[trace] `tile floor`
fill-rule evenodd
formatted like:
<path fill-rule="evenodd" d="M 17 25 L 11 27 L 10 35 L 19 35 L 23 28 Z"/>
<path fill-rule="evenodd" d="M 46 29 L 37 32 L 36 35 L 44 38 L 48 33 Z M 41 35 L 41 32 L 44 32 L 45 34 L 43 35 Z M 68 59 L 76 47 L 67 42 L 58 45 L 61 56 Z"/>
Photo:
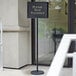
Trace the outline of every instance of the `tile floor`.
<path fill-rule="evenodd" d="M 5 69 L 4 67 L 4 71 L 2 71 L 0 72 L 0 76 L 37 76 L 35 75 L 31 75 L 30 71 L 31 73 L 31 71 L 36 69 L 36 66 L 29 66 L 25 67 L 19 70 L 9 69 Z M 61 76 L 72 76 L 72 70 L 73 69 L 69 68 L 70 69 L 66 68 L 64 69 L 63 69 L 60 75 Z M 39 76 L 46 76 L 47 72 L 49 68 L 49 66 L 39 66 L 39 69 L 44 71 L 46 73 L 43 75 L 36 75 Z"/>

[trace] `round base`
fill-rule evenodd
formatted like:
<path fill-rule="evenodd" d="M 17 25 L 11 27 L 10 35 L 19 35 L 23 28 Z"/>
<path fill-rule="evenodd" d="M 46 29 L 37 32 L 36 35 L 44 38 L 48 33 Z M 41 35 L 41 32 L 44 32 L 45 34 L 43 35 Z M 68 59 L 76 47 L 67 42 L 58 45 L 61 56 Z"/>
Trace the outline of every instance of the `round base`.
<path fill-rule="evenodd" d="M 32 73 L 30 74 L 35 75 L 40 75 L 44 74 L 44 72 L 39 70 L 37 70 L 39 71 L 35 70 L 30 72 Z"/>

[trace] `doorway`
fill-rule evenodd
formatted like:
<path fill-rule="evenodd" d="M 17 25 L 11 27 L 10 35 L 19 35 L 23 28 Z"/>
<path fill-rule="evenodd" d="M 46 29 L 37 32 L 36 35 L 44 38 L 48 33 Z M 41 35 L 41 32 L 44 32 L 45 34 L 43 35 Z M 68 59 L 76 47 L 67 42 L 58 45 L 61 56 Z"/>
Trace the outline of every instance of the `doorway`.
<path fill-rule="evenodd" d="M 39 51 L 38 49 L 39 53 L 39 64 L 46 65 L 50 65 L 52 61 L 58 47 L 60 42 L 63 35 L 63 34 L 68 33 L 72 33 L 74 28 L 70 25 L 73 23 L 70 23 L 71 16 L 72 15 L 67 12 L 71 12 L 73 11 L 69 11 L 67 10 L 71 9 L 69 5 L 71 5 L 69 4 L 72 3 L 65 0 L 58 0 L 60 1 L 56 0 L 58 1 L 54 0 L 50 0 L 49 3 L 48 9 L 49 13 L 49 17 L 46 19 L 38 19 L 38 44 L 39 42 L 38 46 L 40 47 L 38 47 Z M 32 63 L 35 64 L 36 64 L 36 58 L 35 43 L 35 19 L 32 19 L 32 36 L 33 34 L 32 39 Z M 69 65 L 71 65 L 71 59 L 66 59 L 65 66 L 68 65 L 68 62 L 70 63 Z M 44 2 L 47 0 L 34 0 L 39 2 L 42 1 L 40 2 L 44 1 Z M 72 1 L 74 0 L 70 0 L 68 1 Z M 68 5 L 69 7 L 68 9 Z"/>

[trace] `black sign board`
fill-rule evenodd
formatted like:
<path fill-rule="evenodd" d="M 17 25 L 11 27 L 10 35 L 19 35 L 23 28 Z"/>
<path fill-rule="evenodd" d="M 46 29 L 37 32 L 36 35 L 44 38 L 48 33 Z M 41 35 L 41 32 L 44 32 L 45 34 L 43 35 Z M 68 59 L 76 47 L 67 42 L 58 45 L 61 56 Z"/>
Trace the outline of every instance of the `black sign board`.
<path fill-rule="evenodd" d="M 30 18 L 48 18 L 48 2 L 28 2 L 27 5 L 27 17 Z"/>

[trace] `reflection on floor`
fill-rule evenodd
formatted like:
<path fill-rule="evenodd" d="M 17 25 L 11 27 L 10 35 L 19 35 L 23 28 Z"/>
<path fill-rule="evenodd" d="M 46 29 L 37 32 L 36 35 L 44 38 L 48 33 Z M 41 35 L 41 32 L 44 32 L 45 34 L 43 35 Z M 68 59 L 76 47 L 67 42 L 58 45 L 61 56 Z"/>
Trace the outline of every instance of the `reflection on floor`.
<path fill-rule="evenodd" d="M 42 64 L 51 64 L 52 61 L 54 56 L 54 53 L 49 53 L 51 54 L 47 54 L 41 57 L 39 57 L 39 63 Z"/>
<path fill-rule="evenodd" d="M 38 60 L 39 64 L 46 64 L 44 65 L 48 64 L 47 65 L 51 64 L 51 63 L 53 59 L 55 54 L 54 53 L 51 53 L 47 54 L 43 55 L 45 56 L 39 57 L 39 62 Z M 64 65 L 67 66 L 68 64 L 68 60 L 66 58 L 65 63 Z"/>
<path fill-rule="evenodd" d="M 36 66 L 28 66 L 26 67 L 25 67 L 21 69 L 17 70 L 11 69 L 4 69 L 4 71 L 0 72 L 0 76 L 46 76 L 47 72 L 48 72 L 49 66 L 39 66 L 39 69 L 44 71 L 46 73 L 42 75 L 31 75 L 30 71 L 31 73 L 31 71 L 36 69 Z M 70 68 L 64 68 L 66 69 L 62 69 L 60 76 L 72 76 L 72 69 Z"/>

